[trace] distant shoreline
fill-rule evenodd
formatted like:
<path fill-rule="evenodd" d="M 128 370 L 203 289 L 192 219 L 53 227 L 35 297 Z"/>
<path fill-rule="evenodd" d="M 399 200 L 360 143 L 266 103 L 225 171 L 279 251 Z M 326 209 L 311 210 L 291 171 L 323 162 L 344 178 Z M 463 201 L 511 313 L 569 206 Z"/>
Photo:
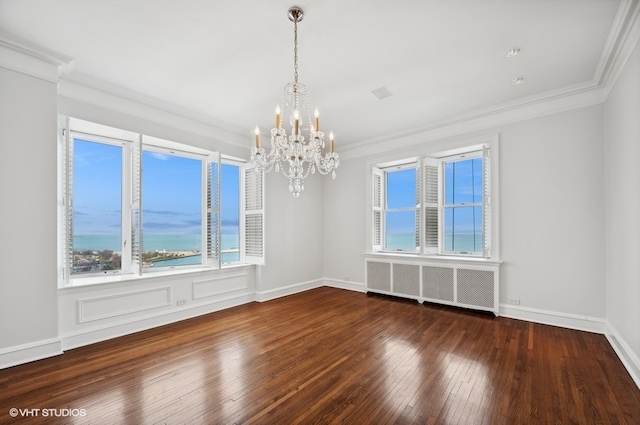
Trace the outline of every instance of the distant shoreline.
<path fill-rule="evenodd" d="M 163 254 L 165 255 L 154 258 L 150 258 L 146 261 L 156 262 L 160 262 L 174 260 L 178 258 L 185 258 L 197 256 L 201 256 L 201 252 L 197 251 L 164 251 Z M 148 251 L 150 252 L 157 253 L 156 251 Z"/>

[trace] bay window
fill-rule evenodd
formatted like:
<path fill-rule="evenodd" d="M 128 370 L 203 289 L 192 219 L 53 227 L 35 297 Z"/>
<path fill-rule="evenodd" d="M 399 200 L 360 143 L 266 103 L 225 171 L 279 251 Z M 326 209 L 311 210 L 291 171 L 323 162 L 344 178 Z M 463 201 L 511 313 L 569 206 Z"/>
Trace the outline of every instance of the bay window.
<path fill-rule="evenodd" d="M 140 275 L 158 270 L 177 270 L 196 267 L 217 268 L 234 264 L 263 264 L 263 244 L 262 175 L 249 168 L 245 162 L 210 151 L 69 118 L 64 134 L 61 167 L 63 175 L 62 254 L 64 279 L 127 273 Z M 251 226 L 247 227 L 246 217 L 251 217 Z M 251 247 L 248 255 L 245 247 Z"/>

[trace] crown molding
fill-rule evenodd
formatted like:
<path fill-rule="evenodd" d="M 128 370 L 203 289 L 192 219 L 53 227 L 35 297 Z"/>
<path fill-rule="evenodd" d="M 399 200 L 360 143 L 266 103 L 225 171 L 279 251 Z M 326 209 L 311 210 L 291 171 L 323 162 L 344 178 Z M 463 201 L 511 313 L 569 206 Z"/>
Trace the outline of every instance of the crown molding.
<path fill-rule="evenodd" d="M 381 153 L 423 143 L 428 143 L 433 141 L 476 131 L 485 130 L 498 126 L 570 110 L 599 104 L 605 102 L 605 93 L 603 88 L 589 82 L 550 92 L 533 97 L 512 102 L 462 115 L 421 128 L 412 131 L 388 135 L 382 138 L 365 140 L 350 144 L 341 148 L 340 159 L 345 160 Z"/>
<path fill-rule="evenodd" d="M 248 138 L 247 131 L 188 109 L 173 105 L 155 98 L 111 84 L 82 73 L 74 73 L 61 79 L 58 94 L 63 97 L 114 110 L 133 116 L 161 124 L 167 125 L 204 136 L 213 138 L 225 143 L 246 147 Z"/>
<path fill-rule="evenodd" d="M 569 110 L 604 103 L 627 61 L 640 41 L 640 0 L 622 0 L 592 79 L 583 83 L 551 91 L 538 95 L 499 105 L 450 118 L 412 131 L 387 135 L 381 138 L 362 140 L 342 147 L 340 151 L 341 161 L 384 152 L 462 134 Z"/>
<path fill-rule="evenodd" d="M 640 42 L 640 0 L 623 0 L 619 8 L 602 55 L 599 65 L 594 75 L 594 80 L 605 88 L 607 98 L 610 92 L 631 55 Z"/>
<path fill-rule="evenodd" d="M 0 67 L 4 68 L 53 83 L 58 83 L 59 76 L 70 71 L 72 67 L 74 59 L 63 54 L 50 49 L 39 46 L 2 31 L 0 31 Z"/>

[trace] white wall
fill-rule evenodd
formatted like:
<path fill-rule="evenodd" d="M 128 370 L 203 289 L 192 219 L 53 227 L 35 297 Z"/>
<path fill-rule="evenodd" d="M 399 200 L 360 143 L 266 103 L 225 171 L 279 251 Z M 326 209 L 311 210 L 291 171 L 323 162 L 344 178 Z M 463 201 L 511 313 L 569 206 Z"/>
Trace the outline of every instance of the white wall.
<path fill-rule="evenodd" d="M 603 331 L 605 314 L 604 221 L 604 145 L 603 106 L 599 105 L 528 120 L 432 143 L 443 144 L 467 139 L 471 140 L 490 133 L 498 133 L 500 140 L 500 241 L 501 249 L 500 302 L 505 305 L 508 298 L 520 298 L 521 306 L 501 306 L 502 314 L 545 322 L 564 324 L 579 328 Z M 343 161 L 339 173 L 340 185 L 325 184 L 325 276 L 330 279 L 344 280 L 347 276 L 358 282 L 364 283 L 364 259 L 366 232 L 370 231 L 366 219 L 366 193 L 369 189 L 366 163 L 369 157 Z M 423 153 L 428 149 L 426 142 L 422 147 L 418 145 L 388 152 L 386 160 Z M 376 155 L 375 159 L 380 162 L 385 156 Z"/>
<path fill-rule="evenodd" d="M 266 177 L 266 194 L 265 211 L 266 233 L 265 266 L 259 268 L 256 286 L 258 300 L 266 300 L 277 296 L 300 291 L 321 285 L 323 248 L 323 179 L 318 173 L 309 176 L 305 182 L 305 190 L 295 199 L 288 189 L 289 183 L 285 176 L 272 170 Z"/>
<path fill-rule="evenodd" d="M 607 100 L 605 108 L 606 124 L 606 229 L 607 233 L 606 250 L 607 303 L 608 335 L 612 344 L 629 369 L 633 371 L 637 383 L 640 387 L 640 167 L 638 163 L 640 155 L 640 44 L 635 49 Z"/>
<path fill-rule="evenodd" d="M 57 328 L 56 272 L 57 268 L 57 213 L 56 184 L 57 180 L 56 147 L 56 85 L 54 81 L 38 78 L 2 67 L 0 62 L 0 128 L 2 132 L 2 152 L 0 156 L 0 239 L 0 268 L 3 272 L 0 276 L 0 365 L 24 362 L 60 352 Z M 0 48 L 0 55 L 5 53 Z"/>
<path fill-rule="evenodd" d="M 331 284 L 337 284 L 343 286 L 348 284 L 360 286 L 359 290 L 364 290 L 364 262 L 363 255 L 366 250 L 366 242 L 369 225 L 365 220 L 367 208 L 366 203 L 366 189 L 367 177 L 365 171 L 365 158 L 341 161 L 335 181 L 327 181 L 324 186 L 324 203 L 323 207 L 324 231 L 324 277 L 331 279 Z"/>
<path fill-rule="evenodd" d="M 501 128 L 501 150 L 500 167 L 502 260 L 501 277 L 501 302 L 506 304 L 507 298 L 519 298 L 523 307 L 563 313 L 591 319 L 605 319 L 604 224 L 604 145 L 603 106 L 598 105 L 513 124 Z"/>

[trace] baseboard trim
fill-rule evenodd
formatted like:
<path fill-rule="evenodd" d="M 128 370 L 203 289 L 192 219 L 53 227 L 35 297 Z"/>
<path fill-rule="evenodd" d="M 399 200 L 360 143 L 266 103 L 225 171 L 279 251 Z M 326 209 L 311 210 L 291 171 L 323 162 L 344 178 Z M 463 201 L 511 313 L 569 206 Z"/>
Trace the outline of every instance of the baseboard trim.
<path fill-rule="evenodd" d="M 366 293 L 367 291 L 365 283 L 343 280 L 327 278 L 323 278 L 324 286 L 354 291 L 357 292 Z"/>
<path fill-rule="evenodd" d="M 520 320 L 549 325 L 601 334 L 605 334 L 606 323 L 604 319 L 558 312 L 504 304 L 500 304 L 499 316 Z"/>
<path fill-rule="evenodd" d="M 16 346 L 0 349 L 0 369 L 3 369 L 38 360 L 59 355 L 63 353 L 61 339 L 57 338 L 49 338 L 51 339 L 42 340 Z"/>
<path fill-rule="evenodd" d="M 324 286 L 324 279 L 317 279 L 303 282 L 265 291 L 255 291 L 255 301 L 259 302 L 263 302 L 294 294 L 308 290 L 318 288 Z"/>
<path fill-rule="evenodd" d="M 626 341 L 612 325 L 607 321 L 606 326 L 605 336 L 635 383 L 640 390 L 640 359 L 636 353 L 632 350 Z"/>

